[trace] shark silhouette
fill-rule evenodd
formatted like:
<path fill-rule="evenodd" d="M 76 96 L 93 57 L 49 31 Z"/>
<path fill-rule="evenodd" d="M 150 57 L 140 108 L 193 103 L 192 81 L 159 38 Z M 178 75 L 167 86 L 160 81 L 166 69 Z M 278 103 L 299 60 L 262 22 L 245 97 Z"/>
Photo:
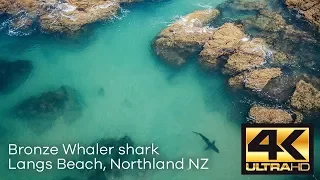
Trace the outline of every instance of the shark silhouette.
<path fill-rule="evenodd" d="M 201 136 L 201 137 L 205 142 L 207 145 L 206 149 L 204 150 L 208 150 L 210 149 L 218 153 L 219 153 L 219 151 L 217 147 L 215 145 L 215 140 L 211 142 L 210 140 L 200 133 L 196 132 L 193 131 L 193 133 L 197 134 L 197 135 Z"/>

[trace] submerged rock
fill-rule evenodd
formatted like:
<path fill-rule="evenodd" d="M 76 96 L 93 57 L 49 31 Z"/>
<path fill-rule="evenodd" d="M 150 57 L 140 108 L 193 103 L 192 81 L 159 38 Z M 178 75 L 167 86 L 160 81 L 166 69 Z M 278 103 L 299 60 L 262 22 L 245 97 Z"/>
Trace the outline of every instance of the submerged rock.
<path fill-rule="evenodd" d="M 320 111 L 320 91 L 317 89 L 311 84 L 305 82 L 305 81 L 302 80 L 298 82 L 296 86 L 296 89 L 291 99 L 291 106 L 303 112 L 308 113 L 313 112 Z"/>
<path fill-rule="evenodd" d="M 67 86 L 63 86 L 58 89 L 54 91 L 45 92 L 38 96 L 31 97 L 23 101 L 15 107 L 15 112 L 18 117 L 22 119 L 26 119 L 31 121 L 36 120 L 40 120 L 44 122 L 49 122 L 58 118 L 62 117 L 66 120 L 74 120 L 80 117 L 82 113 L 82 105 L 79 99 L 77 91 Z"/>
<path fill-rule="evenodd" d="M 0 60 L 0 93 L 4 93 L 8 92 L 13 89 L 18 87 L 21 83 L 23 81 L 28 78 L 33 68 L 32 63 L 29 61 L 24 60 L 12 61 L 14 62 Z"/>
<path fill-rule="evenodd" d="M 298 10 L 300 14 L 304 16 L 305 20 L 306 19 L 317 27 L 320 32 L 320 1 L 316 0 L 286 0 L 286 3 L 289 8 L 292 8 Z"/>
<path fill-rule="evenodd" d="M 218 29 L 213 35 L 210 40 L 206 42 L 204 46 L 202 52 L 201 50 L 199 61 L 201 65 L 207 68 L 216 68 L 223 63 L 219 61 L 219 57 L 224 56 L 228 56 L 234 53 L 238 47 L 238 46 L 241 41 L 241 40 L 246 39 L 246 37 L 241 26 L 238 26 L 232 23 L 227 23 L 222 26 L 218 28 Z"/>
<path fill-rule="evenodd" d="M 291 113 L 288 112 L 280 109 L 274 108 L 265 107 L 261 106 L 254 106 L 250 109 L 249 114 L 249 116 L 252 120 L 254 123 L 261 124 L 284 124 L 295 123 L 299 123 L 301 122 L 303 117 L 302 116 L 301 114 Z"/>
<path fill-rule="evenodd" d="M 156 54 L 171 64 L 180 66 L 184 64 L 189 56 L 196 52 L 199 52 L 204 44 L 210 39 L 215 29 L 207 26 L 209 22 L 213 20 L 219 15 L 219 11 L 214 9 L 210 9 L 208 10 L 204 10 L 196 11 L 180 19 L 165 29 L 157 36 L 153 46 Z"/>
<path fill-rule="evenodd" d="M 251 17 L 243 21 L 246 26 L 251 26 L 260 30 L 268 31 L 273 32 L 277 32 L 283 29 L 287 26 L 287 24 L 283 17 L 279 14 L 270 10 L 264 9 L 265 10 L 260 10 L 257 16 L 255 17 Z"/>
<path fill-rule="evenodd" d="M 122 161 L 128 161 L 133 158 L 134 155 L 130 154 L 120 155 L 116 152 L 115 152 L 111 154 L 104 155 L 98 154 L 100 155 L 84 155 L 80 157 L 81 160 L 88 161 L 92 160 L 93 158 L 97 158 L 97 160 L 102 161 L 102 163 L 106 166 L 106 170 L 104 171 L 96 169 L 88 170 L 87 171 L 86 175 L 88 180 L 98 180 L 109 179 L 109 175 L 110 176 L 118 175 L 121 176 L 121 170 L 115 169 L 111 169 L 110 160 L 111 159 L 115 160 L 116 162 L 119 158 Z M 91 146 L 95 146 L 97 143 L 101 146 L 110 147 L 114 147 L 114 148 L 113 152 L 115 149 L 117 151 L 121 146 L 123 147 L 130 146 L 134 147 L 134 141 L 128 136 L 123 136 L 125 137 L 117 138 L 108 138 L 102 139 L 97 142 L 92 144 Z"/>
<path fill-rule="evenodd" d="M 98 91 L 98 95 L 101 96 L 105 96 L 105 92 L 104 88 L 100 88 Z"/>
<path fill-rule="evenodd" d="M 46 31 L 51 32 L 73 32 L 79 29 L 86 24 L 92 23 L 96 21 L 106 19 L 110 19 L 117 15 L 121 3 L 130 3 L 135 2 L 140 0 L 74 0 L 50 0 L 46 1 L 30 0 L 18 0 L 12 1 L 4 0 L 0 0 L 0 13 L 5 13 L 10 15 L 14 15 L 20 12 L 24 12 L 28 14 L 33 17 L 39 17 L 33 19 L 39 19 L 41 28 Z M 31 22 L 27 20 L 26 24 L 30 24 Z M 21 20 L 20 25 L 21 26 L 23 22 Z"/>
<path fill-rule="evenodd" d="M 265 0 L 234 0 L 232 3 L 231 7 L 234 9 L 239 10 L 243 10 L 248 11 L 264 9 L 268 6 L 268 2 Z"/>

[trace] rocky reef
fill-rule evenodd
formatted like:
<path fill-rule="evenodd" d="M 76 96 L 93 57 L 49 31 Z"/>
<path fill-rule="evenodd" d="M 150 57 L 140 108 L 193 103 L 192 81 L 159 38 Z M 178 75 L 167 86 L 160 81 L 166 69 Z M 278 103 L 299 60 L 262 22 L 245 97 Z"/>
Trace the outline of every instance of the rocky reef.
<path fill-rule="evenodd" d="M 167 62 L 173 65 L 180 66 L 186 63 L 187 58 L 191 55 L 195 53 L 200 51 L 202 47 L 211 37 L 215 29 L 208 26 L 209 22 L 216 18 L 219 14 L 219 11 L 214 9 L 207 9 L 209 10 L 196 11 L 181 18 L 177 21 L 161 32 L 156 38 L 153 44 L 154 49 L 155 53 Z"/>
<path fill-rule="evenodd" d="M 288 7 L 296 10 L 306 19 L 317 27 L 320 32 L 320 1 L 316 0 L 286 0 L 286 3 Z"/>
<path fill-rule="evenodd" d="M 38 96 L 34 96 L 27 99 L 18 104 L 14 109 L 16 116 L 21 119 L 25 119 L 29 121 L 36 121 L 38 120 L 45 123 L 49 123 L 58 118 L 63 118 L 68 121 L 74 120 L 78 118 L 82 115 L 83 105 L 76 90 L 70 87 L 66 86 L 62 86 L 56 90 L 43 93 Z"/>
<path fill-rule="evenodd" d="M 25 60 L 12 61 L 8 61 L 0 60 L 0 93 L 7 93 L 18 87 L 22 82 L 28 78 L 33 68 L 32 62 Z"/>
<path fill-rule="evenodd" d="M 217 10 L 207 10 L 213 12 L 218 12 L 213 15 L 209 13 L 198 13 L 207 11 L 197 11 L 186 16 L 183 22 L 179 21 L 173 24 L 159 34 L 154 43 L 154 48 L 157 55 L 174 65 L 183 65 L 191 54 L 198 54 L 198 62 L 204 69 L 218 71 L 227 76 L 229 86 L 234 89 L 249 92 L 251 101 L 266 105 L 252 107 L 249 114 L 254 123 L 301 123 L 304 116 L 300 113 L 319 112 L 319 90 L 309 83 L 303 81 L 320 67 L 317 62 L 318 42 L 318 35 L 301 28 L 288 9 L 277 0 L 267 1 L 230 0 L 220 5 Z M 319 3 L 315 1 L 295 1 L 300 3 L 294 5 L 287 0 L 287 4 L 305 9 L 312 9 L 316 14 L 312 18 L 317 20 L 318 11 L 313 9 L 318 7 Z M 192 25 L 194 31 L 200 28 L 204 33 L 187 34 L 190 30 L 190 18 L 194 13 L 200 21 L 198 26 Z"/>
<path fill-rule="evenodd" d="M 90 0 L 92 1 L 84 0 L 49 0 L 45 1 L 35 0 L 0 0 L 0 14 L 3 13 L 13 16 L 8 22 L 12 28 L 16 29 L 21 30 L 28 28 L 35 23 L 39 23 L 42 30 L 49 32 L 66 32 L 70 33 L 78 30 L 85 25 L 99 20 L 110 19 L 114 18 L 120 8 L 120 4 L 125 3 L 131 3 L 136 2 L 142 0 Z"/>

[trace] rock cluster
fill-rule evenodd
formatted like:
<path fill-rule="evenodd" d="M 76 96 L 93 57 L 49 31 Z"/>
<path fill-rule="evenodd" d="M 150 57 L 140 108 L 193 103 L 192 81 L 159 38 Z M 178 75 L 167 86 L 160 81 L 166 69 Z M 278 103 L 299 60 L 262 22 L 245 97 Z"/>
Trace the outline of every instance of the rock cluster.
<path fill-rule="evenodd" d="M 257 38 L 252 39 L 244 33 L 243 27 L 234 23 L 226 23 L 218 28 L 212 28 L 205 25 L 216 17 L 219 13 L 219 10 L 209 10 L 197 11 L 188 15 L 171 25 L 160 33 L 157 37 L 154 43 L 155 52 L 169 63 L 180 66 L 186 62 L 186 58 L 192 54 L 200 51 L 199 62 L 203 67 L 210 69 L 215 68 L 221 68 L 224 73 L 234 76 L 230 81 L 231 86 L 237 85 L 239 88 L 242 84 L 247 88 L 251 90 L 260 90 L 272 79 L 281 75 L 281 70 L 278 68 L 263 68 L 268 49 L 263 39 Z"/>
<path fill-rule="evenodd" d="M 213 24 L 219 24 L 219 26 L 214 28 L 202 23 L 197 27 L 205 28 L 207 33 L 199 35 L 195 33 L 191 35 L 184 32 L 190 26 L 176 22 L 166 29 L 162 31 L 155 41 L 155 51 L 164 59 L 175 65 L 181 65 L 185 63 L 187 57 L 191 54 L 199 53 L 199 62 L 204 69 L 215 70 L 219 70 L 224 74 L 229 76 L 229 85 L 234 88 L 247 90 L 253 95 L 257 96 L 259 101 L 269 102 L 273 105 L 282 103 L 284 109 L 259 106 L 252 107 L 249 114 L 255 123 L 298 123 L 302 121 L 303 116 L 300 112 L 307 113 L 320 111 L 320 92 L 309 80 L 306 82 L 302 80 L 308 79 L 300 75 L 304 73 L 296 70 L 307 64 L 315 64 L 314 59 L 312 61 L 312 51 L 317 51 L 316 46 L 317 40 L 313 34 L 299 29 L 293 24 L 289 24 L 290 20 L 285 19 L 283 10 L 279 9 L 279 2 L 272 1 L 272 3 L 278 3 L 278 10 L 271 9 L 275 4 L 269 5 L 267 1 L 262 0 L 253 2 L 249 0 L 232 0 L 220 5 L 221 16 L 228 15 L 233 17 L 237 17 L 232 11 L 239 13 L 247 13 L 237 21 L 220 23 L 226 17 L 220 17 Z M 305 14 L 317 12 L 314 8 L 318 9 L 320 2 L 311 0 L 287 0 L 287 4 L 294 6 L 299 6 L 300 9 L 309 10 Z M 194 13 L 208 19 L 208 12 L 206 15 L 196 12 Z M 317 14 L 312 16 L 313 20 L 319 20 Z M 210 20 L 214 19 L 218 13 L 215 14 Z M 299 2 L 294 5 L 291 1 Z M 188 18 L 184 21 L 189 22 Z M 178 27 L 174 31 L 174 27 Z M 310 65 L 309 69 L 313 69 Z M 251 35 L 247 34 L 249 31 Z"/>
<path fill-rule="evenodd" d="M 207 26 L 209 22 L 216 18 L 219 14 L 219 11 L 214 9 L 210 9 L 208 10 L 196 11 L 183 17 L 162 31 L 156 38 L 154 42 L 154 47 L 155 53 L 169 63 L 175 65 L 180 66 L 184 64 L 189 56 L 196 52 L 200 51 L 202 47 L 212 36 L 216 29 Z"/>
<path fill-rule="evenodd" d="M 246 18 L 243 23 L 246 28 L 250 30 L 254 30 L 258 32 L 256 36 L 264 39 L 267 44 L 272 47 L 272 51 L 270 60 L 270 64 L 278 67 L 288 65 L 295 66 L 299 67 L 299 60 L 302 53 L 300 53 L 306 49 L 303 49 L 307 47 L 317 43 L 317 40 L 310 34 L 306 32 L 299 30 L 292 25 L 289 25 L 279 12 L 277 12 L 267 9 L 259 10 L 256 16 Z"/>
<path fill-rule="evenodd" d="M 286 3 L 289 8 L 292 8 L 298 10 L 300 14 L 302 14 L 305 18 L 306 19 L 317 27 L 319 30 L 320 32 L 320 1 L 316 0 L 286 0 Z"/>
<path fill-rule="evenodd" d="M 25 28 L 29 26 L 33 23 L 38 19 L 42 30 L 50 32 L 73 32 L 80 29 L 84 25 L 100 20 L 113 18 L 116 15 L 121 3 L 129 3 L 138 1 L 140 0 L 71 0 L 49 0 L 45 1 L 35 0 L 0 0 L 0 13 L 4 13 L 12 15 L 15 15 L 21 12 L 25 12 L 26 15 L 15 20 L 17 25 L 21 26 Z M 22 17 L 25 20 L 21 20 Z"/>
<path fill-rule="evenodd" d="M 231 23 L 226 23 L 215 32 L 212 38 L 205 44 L 203 49 L 200 54 L 199 62 L 206 68 L 218 68 L 223 67 L 223 72 L 234 76 L 230 78 L 229 83 L 232 87 L 244 87 L 250 90 L 258 91 L 264 88 L 270 80 L 281 75 L 281 68 L 263 68 L 268 51 L 268 48 L 263 39 L 257 38 L 250 39 L 250 37 L 244 33 L 242 27 Z"/>

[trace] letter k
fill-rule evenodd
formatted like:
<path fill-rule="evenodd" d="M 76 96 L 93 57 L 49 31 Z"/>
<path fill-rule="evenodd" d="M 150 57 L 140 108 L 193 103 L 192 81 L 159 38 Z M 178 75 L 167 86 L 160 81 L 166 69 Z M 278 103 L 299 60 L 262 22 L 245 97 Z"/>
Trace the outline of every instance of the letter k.
<path fill-rule="evenodd" d="M 159 155 L 158 151 L 157 153 L 158 147 L 154 147 L 154 144 L 152 142 L 152 154 L 156 154 Z"/>

